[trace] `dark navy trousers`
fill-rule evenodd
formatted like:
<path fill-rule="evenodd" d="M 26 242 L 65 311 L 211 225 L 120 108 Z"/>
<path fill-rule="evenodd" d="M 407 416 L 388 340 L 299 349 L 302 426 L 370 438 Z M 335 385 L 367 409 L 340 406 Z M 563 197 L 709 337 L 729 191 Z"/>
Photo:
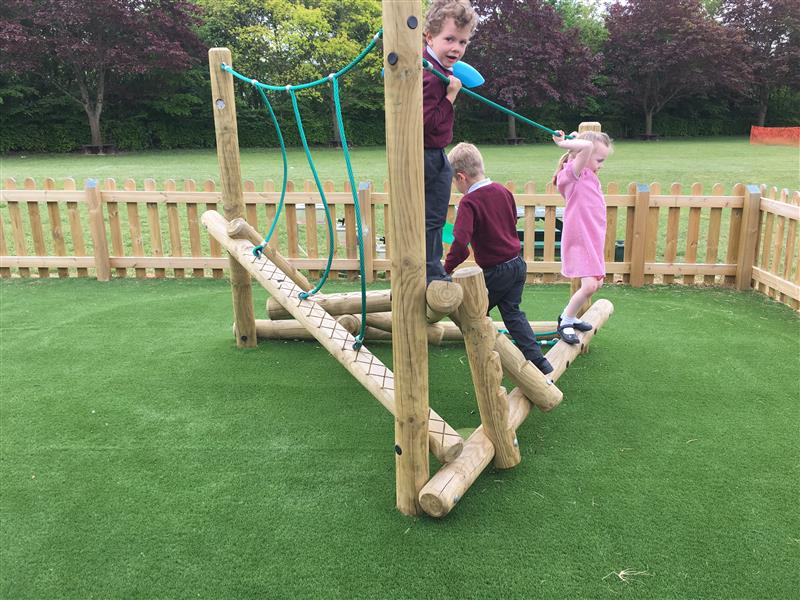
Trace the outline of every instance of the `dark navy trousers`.
<path fill-rule="evenodd" d="M 537 342 L 535 335 L 525 314 L 520 308 L 520 304 L 526 278 L 526 264 L 520 256 L 483 271 L 489 298 L 489 311 L 497 305 L 507 330 L 527 360 L 531 361 L 535 364 L 544 356 Z"/>
<path fill-rule="evenodd" d="M 453 170 L 443 149 L 424 149 L 425 208 L 426 250 L 426 279 L 429 284 L 431 280 L 450 279 L 444 269 L 442 262 L 443 249 L 442 242 L 442 230 L 447 218 L 452 182 Z"/>

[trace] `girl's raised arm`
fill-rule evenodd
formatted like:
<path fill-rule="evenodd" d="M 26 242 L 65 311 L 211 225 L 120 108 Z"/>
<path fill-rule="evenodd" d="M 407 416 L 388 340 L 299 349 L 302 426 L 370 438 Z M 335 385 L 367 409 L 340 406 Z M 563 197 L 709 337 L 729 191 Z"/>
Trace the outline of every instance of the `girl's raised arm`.
<path fill-rule="evenodd" d="M 594 145 L 591 141 L 577 138 L 577 132 L 572 132 L 573 139 L 565 139 L 565 133 L 559 129 L 553 137 L 553 141 L 557 144 L 556 145 L 569 151 L 574 155 L 572 166 L 574 176 L 578 178 L 586 165 L 593 152 Z"/>

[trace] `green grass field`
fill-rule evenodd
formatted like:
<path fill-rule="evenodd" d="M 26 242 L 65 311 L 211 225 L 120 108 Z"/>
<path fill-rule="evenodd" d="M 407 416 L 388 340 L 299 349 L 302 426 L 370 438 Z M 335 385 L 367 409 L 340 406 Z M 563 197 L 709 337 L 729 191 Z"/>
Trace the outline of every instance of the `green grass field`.
<path fill-rule="evenodd" d="M 800 422 L 800 317 L 758 294 L 716 289 L 606 286 L 598 296 L 612 300 L 616 313 L 559 381 L 565 401 L 551 413 L 534 412 L 518 431 L 524 461 L 509 472 L 488 468 L 446 519 L 408 518 L 394 510 L 393 422 L 389 414 L 315 342 L 263 342 L 254 350 L 237 350 L 231 335 L 231 289 L 225 280 L 115 280 L 109 283 L 75 279 L 0 281 L 0 597 L 9 599 L 168 598 L 474 598 L 789 599 L 800 589 L 800 487 L 798 429 Z M 463 346 L 456 344 L 430 348 L 430 403 L 456 428 L 477 426 L 478 417 Z M 524 306 L 530 319 L 553 319 L 566 300 L 567 286 L 527 287 Z M 391 365 L 391 346 L 375 344 L 371 349 Z M 265 294 L 259 293 L 255 303 L 261 316 Z"/>
<path fill-rule="evenodd" d="M 688 186 L 696 181 L 707 187 L 721 182 L 728 191 L 736 183 L 764 183 L 782 188 L 800 189 L 800 149 L 783 146 L 751 146 L 745 137 L 646 142 L 622 140 L 616 143 L 614 153 L 601 173 L 603 183 L 614 181 L 626 186 L 630 182 L 670 184 L 675 181 Z M 117 179 L 119 183 L 128 178 L 135 178 L 140 184 L 147 177 L 155 178 L 160 183 L 167 179 L 218 180 L 219 174 L 215 150 L 126 153 L 113 156 L 51 155 L 18 155 L 0 156 L 0 179 L 33 177 L 40 182 L 48 176 L 60 181 L 69 176 L 79 181 L 89 177 Z M 482 146 L 488 175 L 498 181 L 512 180 L 520 184 L 533 179 L 540 190 L 551 177 L 561 151 L 554 144 L 519 146 Z M 242 176 L 256 180 L 272 179 L 279 183 L 282 174 L 280 149 L 245 149 L 241 151 Z M 372 180 L 380 187 L 387 176 L 385 150 L 380 146 L 353 149 L 352 160 L 357 181 Z M 322 179 L 332 179 L 340 190 L 347 175 L 341 150 L 319 148 L 312 151 Z M 302 149 L 294 148 L 289 151 L 289 178 L 298 182 L 312 178 Z"/>

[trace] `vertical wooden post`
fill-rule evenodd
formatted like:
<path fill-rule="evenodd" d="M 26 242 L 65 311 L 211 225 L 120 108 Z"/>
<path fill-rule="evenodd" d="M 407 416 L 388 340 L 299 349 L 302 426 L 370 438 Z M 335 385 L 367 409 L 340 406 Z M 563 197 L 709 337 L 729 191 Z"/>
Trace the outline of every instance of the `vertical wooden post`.
<path fill-rule="evenodd" d="M 85 189 L 90 228 L 90 233 L 92 238 L 93 252 L 96 271 L 96 276 L 98 281 L 110 281 L 110 266 L 105 221 L 103 216 L 102 205 L 99 191 L 97 188 L 97 181 L 93 179 L 87 179 L 85 182 Z"/>
<path fill-rule="evenodd" d="M 752 269 L 754 264 L 758 240 L 759 216 L 761 192 L 758 186 L 752 185 L 747 185 L 744 191 L 743 204 L 736 271 L 736 289 L 741 290 L 750 289 L 751 285 Z"/>
<path fill-rule="evenodd" d="M 484 431 L 494 447 L 494 463 L 497 468 L 507 469 L 518 465 L 521 458 L 514 429 L 509 426 L 508 401 L 505 388 L 502 387 L 503 371 L 499 354 L 494 350 L 497 333 L 491 318 L 487 316 L 488 308 L 488 294 L 482 270 L 478 267 L 468 267 L 457 270 L 453 275 L 453 281 L 461 285 L 463 292 L 463 299 L 455 314 L 455 319 L 462 331 L 480 415 Z"/>
<path fill-rule="evenodd" d="M 641 287 L 644 283 L 644 274 L 646 243 L 646 236 L 647 220 L 649 208 L 650 189 L 648 184 L 637 184 L 634 209 L 634 220 L 632 241 L 633 249 L 632 247 L 630 266 L 630 284 L 634 287 Z"/>
<path fill-rule="evenodd" d="M 428 399 L 428 354 L 426 330 L 424 215 L 421 31 L 422 19 L 419 0 L 403 2 L 383 0 L 386 138 L 388 170 L 394 198 L 399 200 L 392 205 L 391 238 L 393 245 L 391 264 L 392 278 L 392 327 L 395 334 L 392 339 L 396 406 L 395 425 L 396 479 L 396 502 L 398 510 L 407 515 L 421 514 L 418 494 L 429 478 L 428 435 L 429 404 Z"/>
<path fill-rule="evenodd" d="M 374 281 L 374 271 L 375 233 L 373 225 L 372 209 L 371 186 L 368 182 L 361 182 L 358 186 L 358 197 L 360 214 L 361 214 L 364 251 L 364 264 L 365 278 L 366 282 L 370 283 Z"/>
<path fill-rule="evenodd" d="M 232 66 L 231 53 L 227 48 L 211 48 L 208 52 L 218 161 L 220 169 L 224 215 L 228 221 L 244 216 L 244 205 L 239 157 L 238 137 L 233 80 L 232 75 L 221 69 L 221 63 Z M 233 300 L 236 341 L 238 347 L 256 347 L 257 341 L 251 284 L 249 273 L 229 254 L 229 266 Z"/>
<path fill-rule="evenodd" d="M 600 122 L 580 122 L 578 129 L 578 133 L 589 131 L 602 132 L 602 127 Z M 580 288 L 581 284 L 580 278 L 572 278 L 570 284 L 570 298 Z M 589 297 L 579 308 L 577 312 L 578 317 L 582 316 L 592 303 L 592 297 Z"/>

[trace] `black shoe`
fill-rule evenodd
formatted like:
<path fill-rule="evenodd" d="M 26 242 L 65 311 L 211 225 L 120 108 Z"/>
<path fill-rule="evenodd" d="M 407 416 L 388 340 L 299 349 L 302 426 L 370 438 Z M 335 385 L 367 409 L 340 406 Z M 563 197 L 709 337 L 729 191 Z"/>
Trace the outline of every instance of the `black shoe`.
<path fill-rule="evenodd" d="M 574 323 L 571 326 L 574 330 L 584 332 L 592 331 L 593 327 L 590 323 L 582 321 Z M 562 318 L 560 315 L 558 318 L 558 326 L 561 327 Z"/>
<path fill-rule="evenodd" d="M 531 362 L 545 375 L 552 373 L 554 369 L 547 359 L 543 356 L 536 360 Z"/>
<path fill-rule="evenodd" d="M 580 339 L 578 337 L 575 333 L 565 333 L 564 330 L 570 328 L 577 329 L 572 325 L 563 325 L 563 326 L 559 324 L 557 331 L 561 339 L 566 343 L 572 345 L 576 345 L 580 343 Z"/>

